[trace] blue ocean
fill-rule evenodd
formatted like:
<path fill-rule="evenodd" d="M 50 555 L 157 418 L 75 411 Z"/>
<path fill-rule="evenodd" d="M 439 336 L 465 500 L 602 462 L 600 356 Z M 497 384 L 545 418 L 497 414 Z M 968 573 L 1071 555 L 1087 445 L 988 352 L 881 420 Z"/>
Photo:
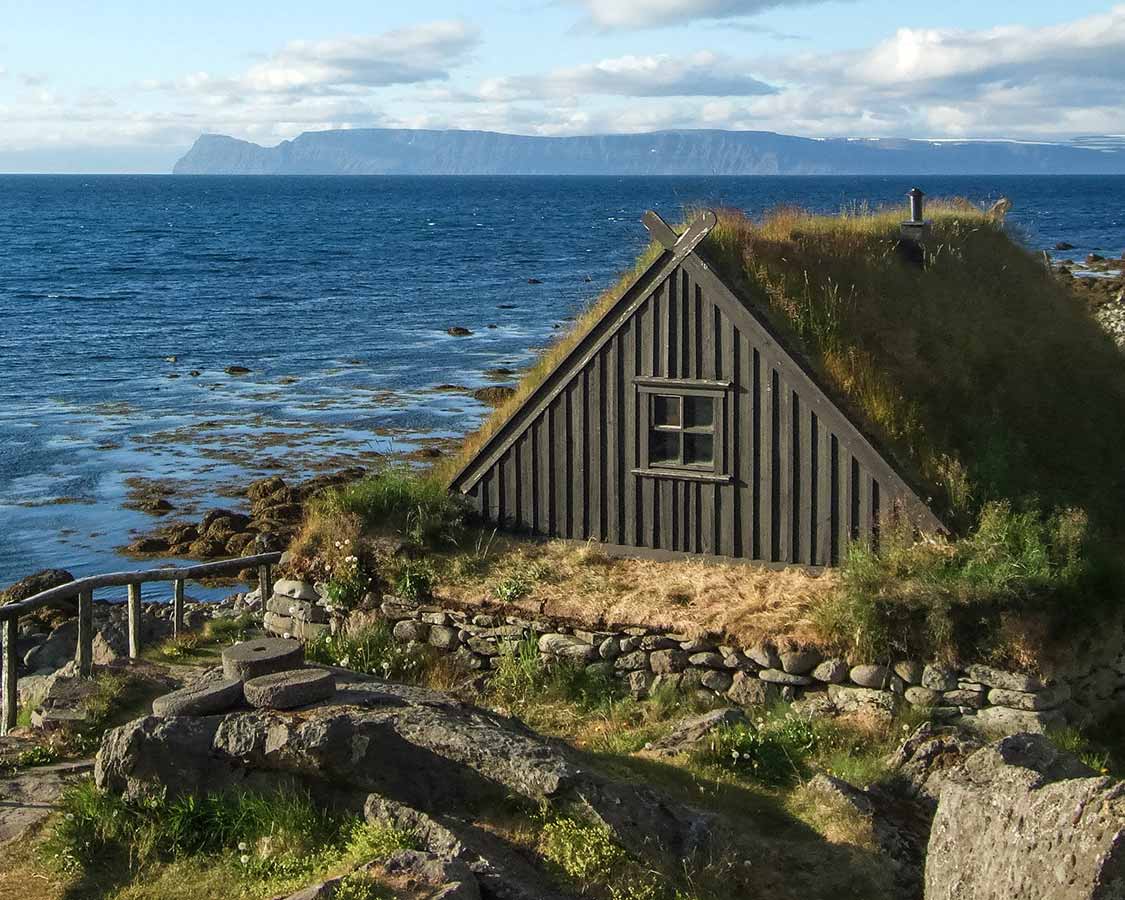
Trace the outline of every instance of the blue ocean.
<path fill-rule="evenodd" d="M 42 567 L 62 566 L 79 575 L 131 567 L 114 550 L 157 523 L 152 515 L 122 507 L 132 490 L 157 482 L 168 488 L 173 518 L 240 503 L 235 495 L 250 479 L 276 473 L 294 477 L 426 448 L 471 429 L 488 410 L 464 391 L 434 390 L 443 385 L 471 388 L 506 381 L 488 370 L 519 368 L 632 261 L 648 240 L 639 218 L 650 207 L 672 221 L 698 205 L 740 207 L 753 215 L 786 203 L 830 212 L 858 204 L 903 203 L 912 181 L 896 177 L 586 178 L 0 176 L 0 587 Z M 1061 256 L 1080 258 L 1093 251 L 1116 255 L 1125 247 L 1125 177 L 932 177 L 917 182 L 931 196 L 963 196 L 984 204 L 1006 196 L 1015 203 L 1009 221 L 1029 247 L 1049 250 L 1062 240 L 1075 246 Z M 447 334 L 454 325 L 471 330 L 467 337 Z"/>

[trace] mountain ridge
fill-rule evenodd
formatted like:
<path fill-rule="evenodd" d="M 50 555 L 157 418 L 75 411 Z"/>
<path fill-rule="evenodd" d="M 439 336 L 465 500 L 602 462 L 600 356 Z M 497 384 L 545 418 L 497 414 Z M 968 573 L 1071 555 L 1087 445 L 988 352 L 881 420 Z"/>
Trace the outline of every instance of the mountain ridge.
<path fill-rule="evenodd" d="M 807 138 L 762 131 L 680 130 L 567 137 L 526 136 L 484 131 L 405 129 L 353 129 L 307 132 L 270 148 L 220 134 L 202 134 L 173 168 L 173 174 L 308 175 L 792 175 L 1125 174 L 1125 148 L 1083 144 L 895 139 Z"/>

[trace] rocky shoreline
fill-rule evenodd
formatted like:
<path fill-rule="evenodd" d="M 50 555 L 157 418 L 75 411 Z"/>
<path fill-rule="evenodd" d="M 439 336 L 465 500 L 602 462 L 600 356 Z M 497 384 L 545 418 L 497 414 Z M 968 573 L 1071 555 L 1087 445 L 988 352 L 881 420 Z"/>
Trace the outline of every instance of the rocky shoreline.
<path fill-rule="evenodd" d="M 1118 345 L 1125 349 L 1125 252 L 1118 258 L 1108 258 L 1098 253 L 1090 253 L 1082 263 L 1066 260 L 1051 263 L 1060 276 L 1066 280 L 1094 317 L 1113 338 Z M 1066 244 L 1059 244 L 1055 249 L 1061 252 L 1072 248 Z"/>

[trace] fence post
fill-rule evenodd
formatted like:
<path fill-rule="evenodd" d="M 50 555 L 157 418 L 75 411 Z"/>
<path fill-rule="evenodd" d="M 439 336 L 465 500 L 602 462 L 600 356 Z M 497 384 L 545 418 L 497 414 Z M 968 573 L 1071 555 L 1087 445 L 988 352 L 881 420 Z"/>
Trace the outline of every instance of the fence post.
<path fill-rule="evenodd" d="M 127 613 L 129 657 L 134 660 L 139 656 L 141 640 L 140 633 L 141 591 L 141 584 L 128 584 L 128 594 Z"/>
<path fill-rule="evenodd" d="M 261 607 L 264 611 L 273 591 L 273 587 L 271 567 L 269 564 L 259 565 L 258 571 L 259 589 L 261 603 Z"/>
<path fill-rule="evenodd" d="M 93 595 L 91 590 L 79 592 L 78 599 L 78 633 L 76 653 L 76 660 L 79 677 L 88 678 L 92 677 L 93 623 Z"/>
<path fill-rule="evenodd" d="M 184 616 L 184 579 L 175 579 L 173 583 L 173 637 L 179 637 L 185 633 Z"/>
<path fill-rule="evenodd" d="M 8 734 L 17 724 L 17 673 L 16 642 L 18 623 L 16 618 L 9 618 L 0 623 L 2 628 L 2 709 L 0 716 L 0 735 Z"/>

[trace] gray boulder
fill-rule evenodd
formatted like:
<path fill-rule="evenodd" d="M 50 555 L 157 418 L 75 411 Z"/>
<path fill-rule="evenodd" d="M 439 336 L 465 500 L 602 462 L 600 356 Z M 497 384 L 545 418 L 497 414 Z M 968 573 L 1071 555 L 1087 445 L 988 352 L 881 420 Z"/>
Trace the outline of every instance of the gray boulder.
<path fill-rule="evenodd" d="M 929 900 L 1039 900 L 1108 900 L 1125 897 L 1125 784 L 1095 775 L 1071 755 L 1061 752 L 1044 736 L 1019 733 L 978 751 L 944 779 L 929 840 L 925 870 L 925 897 Z"/>
<path fill-rule="evenodd" d="M 207 681 L 189 686 L 154 699 L 152 707 L 154 715 L 162 717 L 200 715 L 209 715 L 227 710 L 241 703 L 243 696 L 243 686 L 241 681 L 236 679 L 226 679 L 219 681 Z"/>
<path fill-rule="evenodd" d="M 399 850 L 392 854 L 382 865 L 387 874 L 404 878 L 410 886 L 416 886 L 439 891 L 437 895 L 445 900 L 479 900 L 480 892 L 476 877 L 464 862 L 452 859 L 446 859 L 434 853 L 414 850 Z"/>
<path fill-rule="evenodd" d="M 335 680 L 331 672 L 321 669 L 310 668 L 277 672 L 249 679 L 242 687 L 246 700 L 251 706 L 261 709 L 292 709 L 325 700 L 333 696 L 336 690 Z"/>
<path fill-rule="evenodd" d="M 280 638 L 266 638 L 245 641 L 222 650 L 222 662 L 224 675 L 231 680 L 245 680 L 268 674 L 295 669 L 303 665 L 303 645 L 297 641 Z"/>
<path fill-rule="evenodd" d="M 669 734 L 647 747 L 661 755 L 674 755 L 694 749 L 699 746 L 713 732 L 717 729 L 747 722 L 746 714 L 740 709 L 734 708 L 723 708 L 683 719 L 676 723 Z"/>

